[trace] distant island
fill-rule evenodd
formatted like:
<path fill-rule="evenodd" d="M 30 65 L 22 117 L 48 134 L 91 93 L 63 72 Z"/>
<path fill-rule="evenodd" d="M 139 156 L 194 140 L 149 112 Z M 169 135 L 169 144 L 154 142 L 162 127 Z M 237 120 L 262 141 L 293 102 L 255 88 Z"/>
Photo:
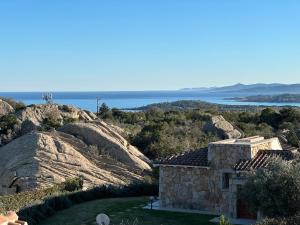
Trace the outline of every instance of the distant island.
<path fill-rule="evenodd" d="M 146 105 L 141 107 L 133 108 L 128 108 L 124 110 L 135 111 L 144 111 L 154 109 L 159 109 L 165 111 L 175 111 L 194 110 L 211 111 L 209 112 L 218 111 L 231 111 L 231 110 L 235 111 L 239 111 L 258 112 L 262 110 L 268 106 L 262 104 L 260 105 L 231 105 L 221 104 L 211 103 L 199 100 L 178 100 L 180 101 L 168 102 L 157 103 Z M 285 107 L 283 106 L 272 106 L 273 109 L 277 109 L 279 110 Z M 235 98 L 231 98 L 229 99 L 234 99 L 235 101 Z M 290 106 L 293 108 L 296 106 Z"/>
<path fill-rule="evenodd" d="M 300 84 L 287 84 L 273 83 L 267 84 L 263 83 L 249 84 L 243 84 L 239 83 L 230 86 L 216 87 L 212 87 L 204 88 L 206 87 L 192 88 L 184 88 L 180 90 L 183 91 L 193 91 L 209 93 L 248 93 L 252 93 L 264 95 L 265 94 L 270 94 L 268 95 L 276 94 L 276 95 L 288 93 L 296 94 L 300 94 Z"/>
<path fill-rule="evenodd" d="M 252 96 L 242 97 L 224 98 L 227 100 L 233 100 L 241 102 L 256 102 L 275 103 L 300 103 L 300 94 L 283 94 L 279 95 L 260 95 Z"/>

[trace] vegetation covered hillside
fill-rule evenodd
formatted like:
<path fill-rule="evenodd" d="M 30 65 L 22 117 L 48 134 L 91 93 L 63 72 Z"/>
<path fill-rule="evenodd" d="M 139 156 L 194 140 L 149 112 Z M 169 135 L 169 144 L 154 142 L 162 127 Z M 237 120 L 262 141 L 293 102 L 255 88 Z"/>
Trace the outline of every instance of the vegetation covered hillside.
<path fill-rule="evenodd" d="M 152 159 L 168 156 L 174 154 L 180 153 L 186 150 L 200 148 L 206 146 L 210 142 L 220 139 L 216 134 L 208 132 L 204 132 L 204 127 L 210 120 L 213 115 L 221 115 L 243 134 L 243 136 L 261 135 L 266 137 L 279 136 L 282 140 L 294 146 L 299 146 L 300 128 L 300 112 L 299 108 L 293 108 L 275 107 L 273 108 L 240 106 L 236 108 L 232 106 L 226 110 L 223 106 L 208 104 L 203 104 L 183 101 L 172 103 L 158 104 L 144 107 L 144 110 L 138 111 L 121 111 L 117 109 L 110 109 L 104 104 L 101 108 L 100 115 L 104 120 L 109 121 L 123 128 L 125 134 L 133 145 L 137 146 L 142 152 Z"/>
<path fill-rule="evenodd" d="M 262 95 L 252 96 L 242 97 L 230 98 L 233 100 L 247 102 L 274 102 L 295 103 L 299 103 L 300 101 L 300 94 L 283 94 L 279 95 Z"/>

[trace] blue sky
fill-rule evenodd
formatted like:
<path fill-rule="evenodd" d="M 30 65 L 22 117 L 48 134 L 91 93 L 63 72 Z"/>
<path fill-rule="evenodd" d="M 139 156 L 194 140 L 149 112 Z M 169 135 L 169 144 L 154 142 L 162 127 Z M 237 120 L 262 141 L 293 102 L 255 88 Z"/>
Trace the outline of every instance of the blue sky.
<path fill-rule="evenodd" d="M 79 91 L 136 90 L 151 90 L 174 89 L 186 87 L 219 86 L 237 83 L 248 83 L 265 82 L 300 83 L 300 1 L 278 0 L 136 0 L 27 0 L 1 0 L 0 5 L 0 65 L 1 91 L 28 91 L 51 90 Z"/>

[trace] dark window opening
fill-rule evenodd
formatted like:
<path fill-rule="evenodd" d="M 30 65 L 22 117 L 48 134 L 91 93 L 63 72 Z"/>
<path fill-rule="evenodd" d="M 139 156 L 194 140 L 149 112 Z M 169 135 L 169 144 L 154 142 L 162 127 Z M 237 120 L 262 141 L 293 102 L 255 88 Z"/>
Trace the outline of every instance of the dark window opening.
<path fill-rule="evenodd" d="M 18 185 L 16 185 L 16 193 L 20 193 L 21 191 L 21 187 Z"/>
<path fill-rule="evenodd" d="M 230 178 L 230 174 L 228 173 L 224 173 L 223 176 L 222 180 L 223 188 L 224 189 L 229 189 L 229 185 L 230 181 L 229 183 Z"/>

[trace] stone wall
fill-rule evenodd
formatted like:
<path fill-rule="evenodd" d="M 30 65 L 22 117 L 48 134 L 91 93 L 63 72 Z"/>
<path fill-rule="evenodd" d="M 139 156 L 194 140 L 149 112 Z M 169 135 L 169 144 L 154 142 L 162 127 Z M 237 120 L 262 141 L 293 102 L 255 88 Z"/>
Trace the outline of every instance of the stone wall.
<path fill-rule="evenodd" d="M 251 156 L 252 158 L 256 155 L 259 150 L 282 150 L 282 148 L 278 139 L 279 138 L 272 138 L 270 139 L 264 141 L 264 142 L 252 144 L 251 147 Z"/>
<path fill-rule="evenodd" d="M 0 189 L 0 196 L 5 195 L 12 195 L 16 194 L 17 190 L 16 191 L 16 187 L 9 188 L 5 186 L 1 186 Z"/>
<path fill-rule="evenodd" d="M 251 149 L 250 145 L 240 145 L 236 144 L 232 145 L 226 144 L 209 144 L 208 153 L 208 160 L 211 167 L 216 170 L 223 169 L 227 169 L 229 170 L 233 168 L 237 162 L 238 162 L 242 159 L 246 160 L 251 159 Z"/>
<path fill-rule="evenodd" d="M 231 215 L 235 205 L 231 205 L 231 201 L 235 196 L 236 190 L 230 185 L 230 189 L 222 189 L 222 172 L 208 168 L 194 167 L 166 166 L 160 166 L 160 205 L 164 208 L 172 208 L 193 209 L 203 211 L 213 214 L 220 214 Z M 230 184 L 234 184 L 233 183 L 231 178 Z"/>
<path fill-rule="evenodd" d="M 252 158 L 256 155 L 259 150 L 283 150 L 279 142 L 278 138 L 270 138 L 272 139 L 263 140 L 253 143 L 249 142 L 249 143 L 245 142 L 241 143 L 238 142 L 234 143 L 224 143 L 218 142 L 209 144 L 208 151 L 208 160 L 212 169 L 218 170 L 220 169 L 225 170 L 229 170 L 233 168 L 240 160 L 248 160 Z"/>
<path fill-rule="evenodd" d="M 206 211 L 214 211 L 214 205 L 212 201 L 212 197 L 210 194 L 209 169 L 206 168 L 192 167 L 160 166 L 160 196 L 161 206 L 165 208 L 175 208 L 194 209 Z"/>

